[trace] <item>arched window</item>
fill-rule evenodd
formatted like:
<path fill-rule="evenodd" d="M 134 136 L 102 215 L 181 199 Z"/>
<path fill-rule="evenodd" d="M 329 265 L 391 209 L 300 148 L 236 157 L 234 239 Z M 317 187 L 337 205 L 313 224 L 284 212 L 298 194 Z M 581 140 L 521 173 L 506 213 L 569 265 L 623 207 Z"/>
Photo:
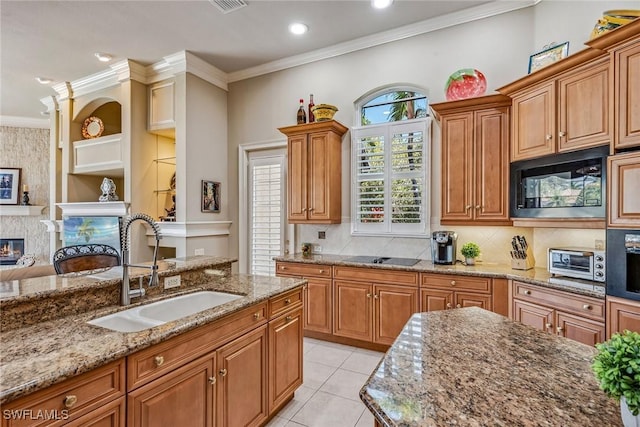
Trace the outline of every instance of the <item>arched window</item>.
<path fill-rule="evenodd" d="M 428 116 L 428 100 L 422 91 L 404 87 L 395 87 L 365 95 L 356 104 L 361 125 L 352 129 L 352 235 L 386 235 L 416 237 L 423 237 L 429 234 L 430 167 L 430 120 Z"/>

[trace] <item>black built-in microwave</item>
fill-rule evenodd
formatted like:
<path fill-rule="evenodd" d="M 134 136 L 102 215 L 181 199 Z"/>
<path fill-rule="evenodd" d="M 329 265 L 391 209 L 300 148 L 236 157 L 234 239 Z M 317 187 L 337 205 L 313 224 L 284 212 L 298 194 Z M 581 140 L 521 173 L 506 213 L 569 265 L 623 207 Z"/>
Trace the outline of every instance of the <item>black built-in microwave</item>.
<path fill-rule="evenodd" d="M 510 216 L 516 218 L 606 218 L 606 161 L 609 150 L 608 145 L 589 149 L 552 155 L 510 163 Z"/>

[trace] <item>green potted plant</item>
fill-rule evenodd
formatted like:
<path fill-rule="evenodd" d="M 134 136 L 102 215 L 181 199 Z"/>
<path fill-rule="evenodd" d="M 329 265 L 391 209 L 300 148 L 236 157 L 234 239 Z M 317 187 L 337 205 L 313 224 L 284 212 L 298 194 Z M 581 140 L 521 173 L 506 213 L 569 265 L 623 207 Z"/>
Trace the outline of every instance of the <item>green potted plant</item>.
<path fill-rule="evenodd" d="M 601 388 L 608 396 L 620 401 L 623 422 L 626 427 L 635 426 L 640 426 L 640 333 L 626 330 L 624 332 L 613 334 L 609 340 L 596 345 L 598 352 L 593 361 L 592 368 Z"/>
<path fill-rule="evenodd" d="M 467 242 L 469 243 L 464 244 L 461 249 L 461 253 L 465 259 L 466 265 L 475 265 L 475 258 L 480 255 L 480 248 L 477 244 L 472 242 Z"/>

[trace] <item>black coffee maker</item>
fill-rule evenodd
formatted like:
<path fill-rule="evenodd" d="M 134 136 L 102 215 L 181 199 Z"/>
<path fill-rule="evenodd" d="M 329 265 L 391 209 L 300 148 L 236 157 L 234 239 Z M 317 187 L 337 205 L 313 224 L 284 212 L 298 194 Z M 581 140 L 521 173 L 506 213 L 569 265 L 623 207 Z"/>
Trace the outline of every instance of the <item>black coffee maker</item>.
<path fill-rule="evenodd" d="M 431 246 L 433 264 L 455 264 L 456 260 L 456 255 L 457 247 L 456 249 L 457 234 L 452 231 L 436 231 L 432 233 Z"/>

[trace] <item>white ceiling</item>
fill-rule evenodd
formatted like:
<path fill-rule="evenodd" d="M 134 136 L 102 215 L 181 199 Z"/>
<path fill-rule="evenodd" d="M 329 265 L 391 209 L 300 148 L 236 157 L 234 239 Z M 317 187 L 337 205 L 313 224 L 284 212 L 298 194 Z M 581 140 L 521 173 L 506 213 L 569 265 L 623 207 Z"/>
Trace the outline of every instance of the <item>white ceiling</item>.
<path fill-rule="evenodd" d="M 473 11 L 474 19 L 494 12 L 497 4 L 511 3 L 513 8 L 525 7 L 535 3 L 530 0 L 499 1 L 473 0 L 398 0 L 387 10 L 374 10 L 369 0 L 339 1 L 292 0 L 288 1 L 248 0 L 246 7 L 224 14 L 208 0 L 173 1 L 169 0 L 109 1 L 94 0 L 74 1 L 23 1 L 1 0 L 0 8 L 0 116 L 42 119 L 45 107 L 39 99 L 56 94 L 51 87 L 40 85 L 34 78 L 38 76 L 51 78 L 56 83 L 75 80 L 106 69 L 108 65 L 98 62 L 93 54 L 101 51 L 113 55 L 114 60 L 131 59 L 143 65 L 152 64 L 173 53 L 187 50 L 238 80 L 267 64 L 296 64 L 291 59 L 357 40 L 366 40 L 369 46 L 402 37 L 397 29 L 414 29 L 417 24 L 428 22 L 436 28 L 440 19 L 455 16 L 463 23 L 466 12 Z M 307 35 L 295 37 L 288 33 L 287 26 L 291 21 L 301 21 L 311 28 Z M 393 32 L 393 38 L 385 39 L 386 35 Z"/>

